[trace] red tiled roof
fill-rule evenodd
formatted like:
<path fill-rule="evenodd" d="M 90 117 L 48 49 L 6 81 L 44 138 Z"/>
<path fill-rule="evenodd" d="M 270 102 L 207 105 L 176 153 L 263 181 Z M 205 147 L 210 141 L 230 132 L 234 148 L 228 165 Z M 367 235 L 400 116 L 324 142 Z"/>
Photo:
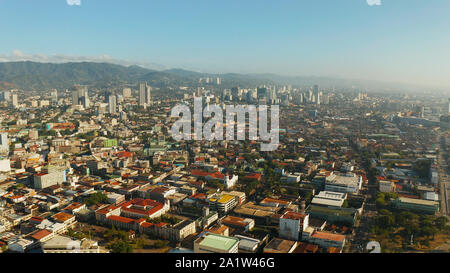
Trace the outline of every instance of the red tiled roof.
<path fill-rule="evenodd" d="M 109 205 L 109 206 L 103 208 L 96 211 L 96 213 L 101 214 L 106 214 L 110 212 L 111 211 L 118 209 L 119 207 L 113 205 Z"/>
<path fill-rule="evenodd" d="M 341 242 L 345 240 L 345 236 L 344 235 L 336 234 L 326 232 L 322 232 L 316 231 L 318 232 L 314 232 L 311 236 L 315 238 L 323 239 L 333 241 L 339 241 Z"/>
<path fill-rule="evenodd" d="M 250 174 L 244 177 L 247 179 L 253 179 L 257 180 L 261 179 L 262 175 L 259 173 L 252 173 L 254 174 Z"/>
<path fill-rule="evenodd" d="M 129 218 L 118 216 L 113 215 L 106 218 L 107 219 L 113 221 L 129 224 L 135 222 L 135 221 L 136 220 L 132 219 Z"/>
<path fill-rule="evenodd" d="M 128 157 L 127 158 L 134 156 L 133 155 L 133 153 L 125 151 L 121 151 L 116 154 L 118 156 L 116 157 L 122 158 Z"/>
<path fill-rule="evenodd" d="M 303 220 L 307 215 L 291 211 L 288 211 L 288 212 L 284 214 L 281 218 L 284 219 L 299 220 Z"/>
<path fill-rule="evenodd" d="M 45 229 L 42 230 L 40 230 L 32 234 L 31 237 L 37 240 L 40 240 L 46 237 L 51 234 L 53 233 Z"/>

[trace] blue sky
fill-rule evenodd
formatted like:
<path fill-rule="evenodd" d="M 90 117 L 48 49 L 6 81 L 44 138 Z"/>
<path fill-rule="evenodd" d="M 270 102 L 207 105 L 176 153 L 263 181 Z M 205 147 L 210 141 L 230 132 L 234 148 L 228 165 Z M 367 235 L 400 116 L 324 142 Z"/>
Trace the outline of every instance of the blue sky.
<path fill-rule="evenodd" d="M 365 0 L 131 0 L 81 0 L 81 5 L 69 6 L 65 0 L 0 0 L 0 60 L 30 59 L 35 60 L 103 60 L 120 63 L 159 64 L 167 68 L 178 67 L 206 72 L 273 73 L 286 75 L 327 76 L 430 84 L 450 87 L 450 0 L 383 0 L 380 6 L 369 6 Z"/>

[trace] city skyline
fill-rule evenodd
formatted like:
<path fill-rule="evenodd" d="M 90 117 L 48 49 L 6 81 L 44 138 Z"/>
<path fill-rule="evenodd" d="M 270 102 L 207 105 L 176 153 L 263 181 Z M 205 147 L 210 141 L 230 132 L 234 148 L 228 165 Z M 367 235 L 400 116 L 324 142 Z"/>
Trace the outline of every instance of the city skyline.
<path fill-rule="evenodd" d="M 23 1 L 0 1 L 0 22 L 7 27 L 3 34 L 5 43 L 0 44 L 0 61 L 18 61 L 25 60 L 47 62 L 91 61 L 143 66 L 159 70 L 174 68 L 180 68 L 209 73 L 271 73 L 289 76 L 321 76 L 429 85 L 440 87 L 450 87 L 450 81 L 446 76 L 450 68 L 449 61 L 450 55 L 443 50 L 450 42 L 448 32 L 450 21 L 443 16 L 450 4 L 444 1 L 394 1 L 370 2 L 363 0 L 339 1 L 285 1 L 275 3 L 268 1 L 230 1 L 226 3 L 206 1 L 162 3 L 153 1 L 135 1 L 128 3 L 121 1 L 75 1 L 54 0 L 23 4 Z M 12 21 L 19 13 L 22 19 Z"/>

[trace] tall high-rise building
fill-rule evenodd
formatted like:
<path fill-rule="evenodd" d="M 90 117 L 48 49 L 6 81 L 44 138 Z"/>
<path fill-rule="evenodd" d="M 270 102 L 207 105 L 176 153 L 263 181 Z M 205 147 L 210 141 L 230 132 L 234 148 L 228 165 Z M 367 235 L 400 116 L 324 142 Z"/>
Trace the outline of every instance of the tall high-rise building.
<path fill-rule="evenodd" d="M 146 101 L 147 105 L 151 105 L 152 101 L 151 97 L 151 93 L 152 89 L 151 86 L 147 86 L 146 95 Z"/>
<path fill-rule="evenodd" d="M 9 152 L 9 146 L 8 137 L 8 133 L 1 133 L 0 136 L 0 151 L 5 152 Z"/>
<path fill-rule="evenodd" d="M 109 100 L 109 113 L 112 114 L 116 114 L 117 106 L 117 97 L 114 95 L 110 94 L 109 97 L 108 102 Z"/>
<path fill-rule="evenodd" d="M 321 95 L 319 90 L 319 86 L 318 85 L 314 85 L 313 88 L 313 94 L 314 100 L 313 102 L 319 105 L 320 105 L 321 101 Z"/>
<path fill-rule="evenodd" d="M 73 90 L 72 93 L 72 105 L 79 105 L 79 91 L 77 90 Z"/>
<path fill-rule="evenodd" d="M 124 88 L 123 91 L 123 96 L 124 98 L 128 98 L 131 97 L 131 88 Z"/>
<path fill-rule="evenodd" d="M 83 105 L 85 109 L 88 109 L 90 106 L 90 101 L 88 92 L 88 88 L 86 87 L 82 88 L 84 89 L 83 96 L 84 94 L 84 101 L 83 99 L 84 104 L 85 105 Z"/>
<path fill-rule="evenodd" d="M 12 93 L 12 104 L 14 108 L 17 108 L 18 106 L 18 96 L 15 92 L 13 95 Z"/>
<path fill-rule="evenodd" d="M 145 107 L 146 105 L 146 93 L 147 83 L 140 83 L 139 88 L 139 106 Z"/>
<path fill-rule="evenodd" d="M 198 87 L 196 95 L 198 97 L 202 97 L 203 95 L 203 88 L 202 87 Z"/>
<path fill-rule="evenodd" d="M 11 92 L 9 91 L 4 91 L 0 93 L 0 101 L 10 101 L 11 97 Z"/>
<path fill-rule="evenodd" d="M 265 103 L 266 103 L 268 98 L 267 93 L 268 92 L 266 87 L 261 87 L 257 88 L 257 98 L 258 102 Z"/>
<path fill-rule="evenodd" d="M 240 100 L 241 98 L 241 92 L 240 87 L 232 87 L 231 89 L 231 93 L 233 100 Z"/>
<path fill-rule="evenodd" d="M 57 89 L 54 89 L 51 93 L 51 98 L 52 102 L 56 104 L 58 101 L 58 93 Z"/>

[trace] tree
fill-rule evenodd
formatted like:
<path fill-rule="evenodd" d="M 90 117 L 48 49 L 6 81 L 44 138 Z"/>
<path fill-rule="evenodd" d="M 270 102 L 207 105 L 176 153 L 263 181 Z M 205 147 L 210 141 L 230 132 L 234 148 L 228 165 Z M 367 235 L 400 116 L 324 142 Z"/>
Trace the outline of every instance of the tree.
<path fill-rule="evenodd" d="M 441 230 L 445 229 L 446 226 L 448 222 L 448 218 L 443 216 L 436 218 L 435 221 L 435 225 Z"/>
<path fill-rule="evenodd" d="M 159 248 L 164 248 L 168 246 L 168 242 L 166 241 L 161 240 L 157 240 L 153 245 L 155 248 L 161 249 Z"/>
<path fill-rule="evenodd" d="M 428 178 L 431 164 L 431 161 L 425 160 L 420 160 L 415 163 L 414 162 L 413 169 L 416 173 L 417 172 L 420 178 Z"/>
<path fill-rule="evenodd" d="M 99 192 L 89 195 L 89 197 L 84 200 L 84 203 L 88 206 L 96 205 L 100 203 L 107 203 L 108 201 L 108 197 L 104 194 L 100 192 Z"/>
<path fill-rule="evenodd" d="M 132 245 L 128 242 L 126 241 L 121 240 L 114 242 L 111 245 L 110 243 L 109 249 L 110 249 L 112 253 L 133 253 L 134 250 Z"/>

